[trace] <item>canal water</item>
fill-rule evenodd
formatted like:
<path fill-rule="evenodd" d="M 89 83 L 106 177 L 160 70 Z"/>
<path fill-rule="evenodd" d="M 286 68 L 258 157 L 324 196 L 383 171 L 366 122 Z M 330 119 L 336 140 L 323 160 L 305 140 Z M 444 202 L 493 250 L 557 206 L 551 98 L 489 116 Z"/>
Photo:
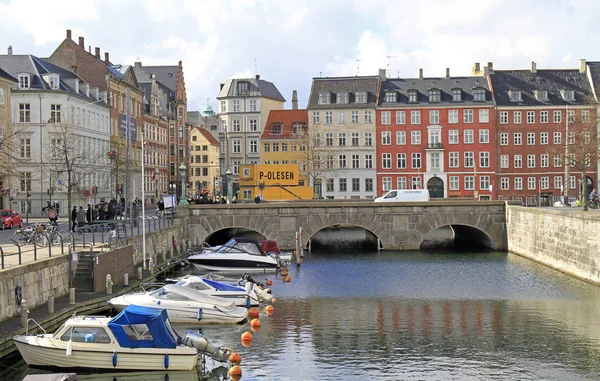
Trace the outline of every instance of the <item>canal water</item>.
<path fill-rule="evenodd" d="M 600 289 L 512 254 L 500 252 L 455 252 L 445 251 L 415 252 L 373 251 L 337 248 L 308 253 L 302 266 L 290 266 L 291 283 L 285 283 L 278 277 L 267 277 L 274 281 L 273 292 L 278 298 L 273 315 L 260 312 L 261 329 L 254 334 L 251 346 L 245 347 L 240 344 L 240 334 L 251 328 L 247 325 L 201 327 L 202 331 L 212 342 L 231 347 L 242 355 L 243 380 L 600 380 Z M 198 379 L 197 374 L 152 374 L 128 373 L 89 375 L 85 379 L 103 380 Z M 24 374 L 35 372 L 22 363 L 11 364 L 13 379 L 21 379 Z M 208 379 L 219 380 L 227 377 L 226 369 L 218 368 L 208 375 Z"/>

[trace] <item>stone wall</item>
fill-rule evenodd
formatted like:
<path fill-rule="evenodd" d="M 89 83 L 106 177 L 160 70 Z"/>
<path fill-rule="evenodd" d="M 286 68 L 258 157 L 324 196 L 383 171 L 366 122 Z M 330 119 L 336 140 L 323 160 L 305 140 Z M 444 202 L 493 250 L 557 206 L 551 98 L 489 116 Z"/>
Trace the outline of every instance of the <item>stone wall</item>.
<path fill-rule="evenodd" d="M 131 244 L 108 252 L 95 254 L 93 271 L 94 281 L 94 292 L 102 291 L 106 289 L 106 275 L 110 273 L 113 285 L 123 285 L 124 279 L 124 274 L 127 273 L 132 280 L 136 275 L 134 274 L 133 247 Z"/>
<path fill-rule="evenodd" d="M 600 215 L 595 212 L 584 212 L 579 210 L 563 209 L 549 209 L 527 208 L 516 206 L 509 206 L 507 210 L 508 245 L 509 251 L 584 280 L 600 285 L 600 242 L 597 238 L 600 224 Z"/>
<path fill-rule="evenodd" d="M 15 298 L 15 288 L 21 285 L 23 298 L 27 299 L 28 307 L 31 308 L 47 302 L 49 296 L 59 297 L 68 293 L 69 267 L 69 255 L 64 255 L 45 259 L 2 271 L 0 278 L 0 322 L 18 313 Z"/>

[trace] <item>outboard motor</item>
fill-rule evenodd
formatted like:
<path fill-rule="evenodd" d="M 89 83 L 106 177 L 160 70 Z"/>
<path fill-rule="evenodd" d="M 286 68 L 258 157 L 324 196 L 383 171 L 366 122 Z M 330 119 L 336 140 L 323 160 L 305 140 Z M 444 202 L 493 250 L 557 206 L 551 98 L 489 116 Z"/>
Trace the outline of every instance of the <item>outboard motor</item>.
<path fill-rule="evenodd" d="M 213 359 L 220 362 L 227 362 L 230 355 L 231 355 L 232 351 L 231 349 L 220 346 L 220 347 L 215 346 L 209 343 L 207 339 L 197 332 L 191 331 L 186 331 L 183 337 L 182 341 L 183 345 L 195 348 L 200 352 L 207 355 Z"/>

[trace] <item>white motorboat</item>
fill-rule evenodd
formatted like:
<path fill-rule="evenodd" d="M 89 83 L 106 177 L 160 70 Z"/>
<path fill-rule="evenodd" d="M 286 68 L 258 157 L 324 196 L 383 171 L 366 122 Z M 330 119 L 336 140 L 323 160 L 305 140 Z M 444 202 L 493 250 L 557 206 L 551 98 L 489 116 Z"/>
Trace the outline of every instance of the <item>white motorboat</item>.
<path fill-rule="evenodd" d="M 274 253 L 268 254 L 265 253 L 258 241 L 249 238 L 241 237 L 231 239 L 219 248 L 215 250 L 196 252 L 189 250 L 191 255 L 187 258 L 189 262 L 193 264 L 199 271 L 214 271 L 228 273 L 270 273 L 275 272 L 279 269 L 287 266 L 287 262 Z"/>
<path fill-rule="evenodd" d="M 126 370 L 191 370 L 197 367 L 199 354 L 205 354 L 221 362 L 226 362 L 230 353 L 229 349 L 213 346 L 204 338 L 193 332 L 187 332 L 183 339 L 173 330 L 165 310 L 157 308 L 129 306 L 114 318 L 99 316 L 76 316 L 69 319 L 53 334 L 25 335 L 14 335 L 13 339 L 26 364 L 67 368 L 82 368 Z"/>
<path fill-rule="evenodd" d="M 259 297 L 253 290 L 252 284 L 249 284 L 245 287 L 236 284 L 226 283 L 196 275 L 187 275 L 174 280 L 171 280 L 175 285 L 190 289 L 210 296 L 217 297 L 232 301 L 238 306 L 248 308 L 259 305 Z"/>
<path fill-rule="evenodd" d="M 188 324 L 201 323 L 238 323 L 242 322 L 247 318 L 248 310 L 245 308 L 236 306 L 235 302 L 222 298 L 215 297 L 200 293 L 193 290 L 172 284 L 168 284 L 156 290 L 135 293 L 123 295 L 109 300 L 109 302 L 115 309 L 119 311 L 130 305 L 146 306 L 163 308 L 167 311 L 170 321 L 174 323 L 184 323 Z"/>
<path fill-rule="evenodd" d="M 242 275 L 240 279 L 227 278 L 217 273 L 209 273 L 200 276 L 207 279 L 214 280 L 226 284 L 242 286 L 246 289 L 255 294 L 259 302 L 270 302 L 275 298 L 272 294 L 271 289 L 266 287 L 265 284 L 258 281 L 253 278 L 250 274 L 246 273 Z"/>

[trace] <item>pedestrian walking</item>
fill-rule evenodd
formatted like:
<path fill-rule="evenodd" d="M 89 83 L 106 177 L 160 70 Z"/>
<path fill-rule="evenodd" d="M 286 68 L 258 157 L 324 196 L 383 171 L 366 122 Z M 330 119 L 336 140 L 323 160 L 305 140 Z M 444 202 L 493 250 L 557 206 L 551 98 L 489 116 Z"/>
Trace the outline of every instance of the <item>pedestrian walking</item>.
<path fill-rule="evenodd" d="M 77 222 L 77 207 L 75 206 L 73 206 L 73 210 L 71 212 L 71 218 L 72 226 L 71 228 L 72 232 L 75 232 L 75 230 Z"/>
<path fill-rule="evenodd" d="M 76 213 L 77 228 L 78 230 L 86 224 L 86 213 L 82 206 L 80 206 L 78 211 Z"/>
<path fill-rule="evenodd" d="M 92 208 L 90 204 L 87 205 L 86 216 L 86 223 L 88 223 L 89 224 L 92 220 Z"/>
<path fill-rule="evenodd" d="M 56 225 L 58 217 L 56 211 L 53 207 L 50 207 L 48 210 L 48 216 L 49 220 L 52 225 Z"/>

